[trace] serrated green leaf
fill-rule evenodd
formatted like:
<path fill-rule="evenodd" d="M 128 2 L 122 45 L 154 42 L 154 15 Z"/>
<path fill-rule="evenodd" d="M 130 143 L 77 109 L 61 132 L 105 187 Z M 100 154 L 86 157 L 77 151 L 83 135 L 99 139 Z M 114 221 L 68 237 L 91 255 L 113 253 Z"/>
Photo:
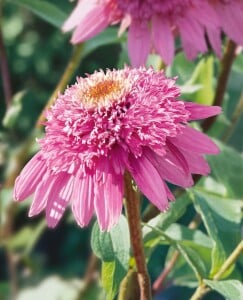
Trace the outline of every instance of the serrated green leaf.
<path fill-rule="evenodd" d="M 193 199 L 197 212 L 202 216 L 203 222 L 206 228 L 209 235 L 211 236 L 215 243 L 212 253 L 212 262 L 211 277 L 219 270 L 221 266 L 228 256 L 240 241 L 240 231 L 241 213 L 241 209 L 238 201 L 233 200 L 229 199 L 226 200 L 200 191 L 194 191 L 194 195 Z"/>
<path fill-rule="evenodd" d="M 102 283 L 107 293 L 107 299 L 113 299 L 118 292 L 120 283 L 128 271 L 130 254 L 130 242 L 129 231 L 127 221 L 125 217 L 121 216 L 119 220 L 119 223 L 108 232 L 100 232 L 99 226 L 97 222 L 95 223 L 92 231 L 91 240 L 91 245 L 94 252 L 102 261 Z"/>
<path fill-rule="evenodd" d="M 225 297 L 226 300 L 241 300 L 243 296 L 243 286 L 241 282 L 237 280 L 228 280 L 220 281 L 204 280 L 205 283 L 214 290 L 218 292 Z"/>
<path fill-rule="evenodd" d="M 219 143 L 220 148 L 222 153 L 216 156 L 212 156 L 208 157 L 209 162 L 212 168 L 212 175 L 216 178 L 219 183 L 224 184 L 227 189 L 227 196 L 237 199 L 238 198 L 243 199 L 243 191 L 242 176 L 240 176 L 243 172 L 243 155 L 236 151 L 232 148 Z"/>
<path fill-rule="evenodd" d="M 41 18 L 51 24 L 59 28 L 62 26 L 65 20 L 68 16 L 67 14 L 58 7 L 49 1 L 43 0 L 7 0 L 14 3 L 15 4 L 20 5 L 28 9 Z"/>

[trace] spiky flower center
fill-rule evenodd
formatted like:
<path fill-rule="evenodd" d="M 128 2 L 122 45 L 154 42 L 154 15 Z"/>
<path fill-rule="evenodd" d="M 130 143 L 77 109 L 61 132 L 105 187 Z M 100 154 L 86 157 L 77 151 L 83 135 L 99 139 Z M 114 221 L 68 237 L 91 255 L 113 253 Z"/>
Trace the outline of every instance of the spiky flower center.
<path fill-rule="evenodd" d="M 111 80 L 107 80 L 105 81 L 96 83 L 95 85 L 90 87 L 85 91 L 83 95 L 86 103 L 94 104 L 97 105 L 100 103 L 105 103 L 108 101 L 116 98 L 117 94 L 119 94 L 121 90 L 121 85 L 119 81 Z"/>

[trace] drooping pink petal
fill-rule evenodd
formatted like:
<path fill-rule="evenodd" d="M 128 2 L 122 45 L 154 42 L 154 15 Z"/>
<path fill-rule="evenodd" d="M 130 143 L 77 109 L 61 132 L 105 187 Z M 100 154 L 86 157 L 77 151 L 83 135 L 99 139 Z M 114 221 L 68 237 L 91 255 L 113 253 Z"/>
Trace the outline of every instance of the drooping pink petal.
<path fill-rule="evenodd" d="M 82 227 L 86 226 L 90 221 L 94 212 L 94 179 L 92 175 L 91 174 L 87 174 L 84 176 L 80 177 L 80 174 L 77 174 L 77 175 L 74 182 L 74 188 L 72 198 L 73 199 L 72 204 L 72 210 L 75 218 L 78 224 Z"/>
<path fill-rule="evenodd" d="M 101 230 L 110 230 L 118 221 L 119 217 L 121 214 L 122 207 L 123 191 L 123 175 L 117 175 L 114 173 L 109 173 L 107 174 L 103 174 L 103 182 L 97 183 L 96 184 L 94 204 L 95 209 L 97 216 L 98 222 Z"/>
<path fill-rule="evenodd" d="M 168 154 L 162 157 L 159 156 L 150 150 L 145 150 L 144 154 L 151 162 L 158 172 L 160 176 L 160 177 L 169 182 L 182 187 L 189 187 L 193 185 L 193 181 L 190 173 L 189 172 L 185 173 L 181 165 L 175 163 L 176 159 L 172 160 L 171 157 L 174 154 Z"/>
<path fill-rule="evenodd" d="M 127 166 L 128 164 L 128 155 L 126 151 L 123 148 L 115 146 L 112 151 L 111 156 L 111 161 L 113 168 L 114 172 L 119 175 L 124 174 L 126 164 Z"/>
<path fill-rule="evenodd" d="M 215 143 L 206 135 L 193 128 L 189 127 L 184 127 L 183 130 L 182 134 L 177 135 L 179 136 L 169 138 L 169 139 L 172 143 L 178 147 L 187 151 L 193 152 L 201 154 L 205 153 L 206 154 L 217 154 L 219 153 L 219 149 Z"/>
<path fill-rule="evenodd" d="M 156 50 L 161 56 L 163 60 L 167 65 L 172 63 L 174 56 L 174 38 L 172 33 L 170 24 L 168 20 L 164 18 L 160 15 L 155 15 L 152 19 L 152 32 L 153 42 Z"/>
<path fill-rule="evenodd" d="M 229 37 L 237 43 L 241 45 L 243 45 L 243 38 L 242 34 L 243 22 L 243 4 L 241 0 L 236 0 L 238 1 L 230 1 L 230 3 L 226 3 L 219 1 L 217 6 L 216 4 L 216 6 L 223 30 Z"/>
<path fill-rule="evenodd" d="M 29 217 L 31 217 L 40 213 L 46 206 L 48 196 L 53 186 L 53 185 L 57 178 L 56 177 L 56 176 L 51 175 L 50 172 L 47 172 L 43 178 L 39 183 L 36 189 L 32 203 L 28 213 Z"/>
<path fill-rule="evenodd" d="M 173 194 L 170 190 L 166 183 L 164 183 L 165 190 L 167 195 L 167 197 L 170 201 L 174 201 L 175 200 L 175 196 Z"/>
<path fill-rule="evenodd" d="M 200 174 L 205 176 L 209 174 L 210 170 L 210 168 L 206 160 L 200 155 L 196 153 L 186 151 L 181 149 L 180 151 L 182 152 L 184 157 L 186 158 L 189 168 L 190 172 L 194 174 Z"/>
<path fill-rule="evenodd" d="M 88 14 L 94 10 L 97 5 L 97 0 L 78 0 L 78 2 L 76 6 L 72 12 L 69 17 L 65 22 L 62 28 L 63 31 L 66 32 L 71 30 L 78 25 L 83 23 L 83 19 L 85 19 L 87 14 Z"/>
<path fill-rule="evenodd" d="M 212 47 L 218 57 L 222 57 L 222 53 L 221 46 L 222 43 L 221 38 L 221 31 L 219 27 L 215 28 L 207 28 L 207 33 L 211 47 Z"/>
<path fill-rule="evenodd" d="M 212 28 L 219 27 L 220 22 L 219 21 L 218 16 L 213 7 L 207 2 L 209 1 L 196 1 L 198 2 L 197 5 L 192 5 L 191 9 L 187 10 L 187 18 L 189 17 L 194 19 L 196 22 L 200 22 L 205 28 Z"/>
<path fill-rule="evenodd" d="M 150 32 L 147 24 L 145 23 L 141 23 L 137 21 L 133 20 L 130 26 L 128 34 L 128 51 L 130 58 L 132 66 L 137 67 L 145 64 L 147 56 L 148 56 L 150 49 Z"/>
<path fill-rule="evenodd" d="M 47 223 L 49 227 L 53 228 L 57 225 L 65 211 L 66 208 L 70 201 L 71 196 L 70 189 L 72 186 L 72 178 L 69 174 L 65 173 L 62 173 L 57 175 L 50 192 L 47 197 L 46 208 L 46 215 Z"/>
<path fill-rule="evenodd" d="M 204 30 L 203 26 L 198 23 L 193 19 L 182 18 L 178 18 L 178 25 L 181 36 L 182 44 L 183 48 L 185 51 L 186 57 L 190 60 L 194 59 L 197 55 L 198 51 L 203 53 L 207 51 L 207 47 L 206 42 L 204 38 Z"/>
<path fill-rule="evenodd" d="M 47 168 L 44 161 L 41 158 L 41 157 L 40 153 L 37 153 L 28 163 L 21 172 L 19 176 L 17 177 L 14 188 L 14 196 L 15 200 L 19 201 L 23 200 L 32 194 L 35 190 L 40 181 L 45 173 Z"/>
<path fill-rule="evenodd" d="M 184 170 L 185 174 L 188 174 L 189 172 L 189 167 L 185 158 L 182 153 L 178 148 L 176 144 L 176 147 L 172 142 L 171 144 L 170 139 L 168 139 L 166 145 L 168 149 L 167 150 L 166 156 L 173 164 L 177 165 L 182 168 L 183 172 Z"/>
<path fill-rule="evenodd" d="M 29 217 L 39 214 L 46 207 L 46 215 L 47 223 L 49 227 L 55 227 L 61 218 L 65 210 L 65 209 L 69 202 L 69 199 L 64 199 L 61 195 L 61 191 L 66 188 L 66 186 L 70 178 L 70 175 L 66 173 L 57 174 L 52 176 L 50 173 L 46 173 L 43 179 L 37 187 L 34 198 L 29 211 Z"/>
<path fill-rule="evenodd" d="M 146 197 L 157 207 L 162 211 L 166 210 L 168 206 L 167 194 L 165 188 L 163 180 L 156 169 L 153 165 L 145 156 L 141 156 L 141 157 L 137 159 L 131 158 L 130 163 L 131 167 L 130 171 L 135 181 L 139 188 Z"/>
<path fill-rule="evenodd" d="M 185 106 L 186 108 L 190 113 L 189 120 L 198 120 L 203 119 L 220 114 L 222 110 L 221 107 L 217 106 L 210 106 L 202 105 L 197 103 L 191 102 L 185 102 Z"/>
<path fill-rule="evenodd" d="M 79 23 L 72 36 L 71 42 L 74 44 L 82 42 L 87 40 L 91 38 L 101 32 L 108 26 L 109 22 L 109 11 L 107 11 L 107 7 L 104 5 L 100 5 L 98 6 L 97 6 L 91 11 L 85 15 L 81 23 Z"/>

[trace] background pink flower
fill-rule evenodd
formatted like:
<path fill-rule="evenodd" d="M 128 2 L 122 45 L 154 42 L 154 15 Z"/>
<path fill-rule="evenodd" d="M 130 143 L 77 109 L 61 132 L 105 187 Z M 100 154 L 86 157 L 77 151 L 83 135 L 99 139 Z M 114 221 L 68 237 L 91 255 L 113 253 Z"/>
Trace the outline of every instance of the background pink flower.
<path fill-rule="evenodd" d="M 133 69 L 126 68 L 118 71 L 97 72 L 85 78 L 79 78 L 76 84 L 66 89 L 65 93 L 58 96 L 54 106 L 46 113 L 46 133 L 44 138 L 39 141 L 41 149 L 25 167 L 16 181 L 15 188 L 15 199 L 19 201 L 34 193 L 34 198 L 30 209 L 29 216 L 35 215 L 45 209 L 48 225 L 54 227 L 60 219 L 69 203 L 71 204 L 74 216 L 80 226 L 87 225 L 95 211 L 101 230 L 109 229 L 117 222 L 122 210 L 123 190 L 123 177 L 125 170 L 129 171 L 139 188 L 148 199 L 162 211 L 168 209 L 168 199 L 173 200 L 174 196 L 167 186 L 166 181 L 187 188 L 193 184 L 192 173 L 207 175 L 210 169 L 202 154 L 218 154 L 218 148 L 206 135 L 188 126 L 188 121 L 213 116 L 220 112 L 220 107 L 208 107 L 179 100 L 180 92 L 175 85 L 175 80 L 166 78 L 163 72 L 156 72 L 151 68 L 147 70 L 145 68 Z"/>
<path fill-rule="evenodd" d="M 63 31 L 68 31 L 75 28 L 71 41 L 74 44 L 82 42 L 94 36 L 102 31 L 108 26 L 112 24 L 120 23 L 120 34 L 129 26 L 128 37 L 128 50 L 132 65 L 137 66 L 145 64 L 147 58 L 149 53 L 154 51 L 158 53 L 166 64 L 171 64 L 173 60 L 175 52 L 175 37 L 180 36 L 182 46 L 188 59 L 194 59 L 200 53 L 204 53 L 208 50 L 209 44 L 219 57 L 221 54 L 221 35 L 222 31 L 237 43 L 243 44 L 243 37 L 242 33 L 243 23 L 243 2 L 240 0 L 232 0 L 228 1 L 218 0 L 187 0 L 183 1 L 179 0 L 99 0 L 79 0 L 75 9 L 63 26 Z"/>

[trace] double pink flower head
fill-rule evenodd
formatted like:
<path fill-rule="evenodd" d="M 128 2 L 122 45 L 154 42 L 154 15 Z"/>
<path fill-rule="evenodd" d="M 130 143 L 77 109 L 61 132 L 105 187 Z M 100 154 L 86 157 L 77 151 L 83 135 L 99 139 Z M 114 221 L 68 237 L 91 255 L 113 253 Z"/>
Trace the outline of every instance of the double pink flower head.
<path fill-rule="evenodd" d="M 16 200 L 21 201 L 34 193 L 33 201 L 29 212 L 30 216 L 36 215 L 45 209 L 48 225 L 54 227 L 62 216 L 66 208 L 70 204 L 77 223 L 81 226 L 87 225 L 95 211 L 101 230 L 107 230 L 117 223 L 121 212 L 124 192 L 123 177 L 125 170 L 129 171 L 142 193 L 156 206 L 162 211 L 168 209 L 168 199 L 173 201 L 174 197 L 167 185 L 167 182 L 184 187 L 189 187 L 193 185 L 192 173 L 206 175 L 210 172 L 210 168 L 202 155 L 218 153 L 218 148 L 206 135 L 188 126 L 188 121 L 206 118 L 220 113 L 220 108 L 203 106 L 198 104 L 179 100 L 180 91 L 175 85 L 175 79 L 166 78 L 163 72 L 156 72 L 151 68 L 147 70 L 143 68 L 131 69 L 127 67 L 122 70 L 100 71 L 84 78 L 78 78 L 77 82 L 57 98 L 55 104 L 46 112 L 46 133 L 44 138 L 39 140 L 40 150 L 27 164 L 16 181 L 14 195 Z"/>
<path fill-rule="evenodd" d="M 194 59 L 200 53 L 205 53 L 210 46 L 218 56 L 221 56 L 221 35 L 223 31 L 231 39 L 237 43 L 243 45 L 243 0 L 132 0 L 78 0 L 77 5 L 73 12 L 63 26 L 64 31 L 75 29 L 71 40 L 74 44 L 82 42 L 93 37 L 110 25 L 121 23 L 119 33 L 121 33 L 128 28 L 128 51 L 132 65 L 136 67 L 145 64 L 147 58 L 149 53 L 154 51 L 160 55 L 166 64 L 171 64 L 173 60 L 175 52 L 175 37 L 179 36 L 181 39 L 181 44 L 188 59 Z"/>

